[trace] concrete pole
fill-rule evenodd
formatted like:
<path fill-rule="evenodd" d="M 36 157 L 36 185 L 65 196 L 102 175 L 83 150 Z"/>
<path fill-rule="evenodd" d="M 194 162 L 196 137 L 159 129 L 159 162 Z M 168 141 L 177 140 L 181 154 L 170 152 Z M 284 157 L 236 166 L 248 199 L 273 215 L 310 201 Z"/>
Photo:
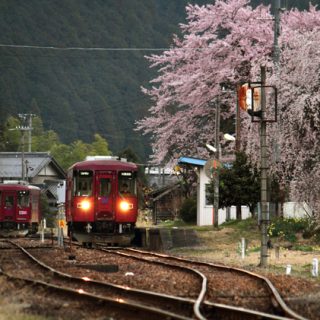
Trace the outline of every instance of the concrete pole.
<path fill-rule="evenodd" d="M 24 140 L 25 136 L 25 131 L 23 127 L 21 130 L 22 135 L 21 140 L 22 138 L 22 154 L 21 161 L 22 177 L 22 181 L 26 180 L 25 179 L 25 161 L 24 150 L 25 138 Z"/>
<path fill-rule="evenodd" d="M 235 147 L 235 151 L 238 152 L 240 151 L 241 141 L 241 124 L 240 111 L 238 98 L 237 96 L 236 103 L 236 138 Z M 237 93 L 238 93 L 240 85 L 239 87 L 238 85 L 237 89 Z"/>
<path fill-rule="evenodd" d="M 280 0 L 274 0 L 274 58 L 273 56 L 276 69 L 276 72 L 278 72 L 280 55 L 280 51 L 278 43 L 278 38 L 280 34 L 280 9 L 281 11 L 280 4 Z"/>
<path fill-rule="evenodd" d="M 28 152 L 31 152 L 32 140 L 32 117 L 35 115 L 31 114 L 28 114 L 29 118 L 28 139 Z"/>
<path fill-rule="evenodd" d="M 219 142 L 220 136 L 220 101 L 218 101 L 216 106 L 215 123 L 215 144 L 216 152 L 215 154 L 216 164 L 214 180 L 214 227 L 218 227 L 218 220 L 219 200 L 219 167 L 218 167 L 220 156 L 220 140 Z"/>
<path fill-rule="evenodd" d="M 261 67 L 261 109 L 262 115 L 260 125 L 260 135 L 261 157 L 261 254 L 260 267 L 267 267 L 268 263 L 268 250 L 267 243 L 268 239 L 267 232 L 269 216 L 269 211 L 267 199 L 268 194 L 267 191 L 267 176 L 268 170 L 267 147 L 267 122 L 265 121 L 266 103 L 265 87 L 266 77 L 266 72 L 265 67 Z"/>

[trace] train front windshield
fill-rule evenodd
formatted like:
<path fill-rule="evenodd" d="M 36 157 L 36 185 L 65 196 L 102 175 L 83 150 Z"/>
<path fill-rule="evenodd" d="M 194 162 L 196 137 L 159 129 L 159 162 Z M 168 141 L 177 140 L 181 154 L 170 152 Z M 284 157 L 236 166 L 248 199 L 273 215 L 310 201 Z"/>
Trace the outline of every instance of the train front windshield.
<path fill-rule="evenodd" d="M 22 208 L 29 207 L 30 202 L 30 198 L 29 191 L 18 191 L 18 196 L 17 198 L 18 202 L 18 206 Z"/>
<path fill-rule="evenodd" d="M 136 173 L 134 172 L 127 171 L 125 172 L 119 172 L 118 180 L 119 192 L 120 195 L 129 195 L 136 196 L 137 194 L 136 175 Z"/>
<path fill-rule="evenodd" d="M 73 183 L 74 187 L 74 195 L 77 196 L 91 196 L 92 194 L 92 189 L 93 175 L 92 171 L 87 170 L 85 171 L 75 171 L 74 174 L 74 179 Z"/>

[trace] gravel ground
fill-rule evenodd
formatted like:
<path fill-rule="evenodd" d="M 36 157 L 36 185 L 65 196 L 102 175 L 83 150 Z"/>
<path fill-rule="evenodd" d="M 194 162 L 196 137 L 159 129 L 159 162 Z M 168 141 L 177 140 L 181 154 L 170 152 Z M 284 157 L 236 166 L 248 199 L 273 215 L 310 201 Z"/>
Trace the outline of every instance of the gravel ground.
<path fill-rule="evenodd" d="M 291 308 L 301 314 L 310 319 L 320 319 L 320 276 L 314 277 L 311 275 L 312 261 L 316 257 L 320 263 L 320 248 L 314 246 L 316 250 L 312 252 L 307 252 L 285 249 L 286 243 L 279 243 L 280 250 L 278 255 L 275 248 L 269 249 L 268 266 L 265 268 L 258 267 L 260 262 L 260 250 L 258 250 L 260 245 L 260 240 L 250 239 L 247 243 L 248 247 L 244 259 L 242 259 L 239 250 L 239 246 L 241 238 L 234 240 L 234 229 L 230 228 L 222 228 L 224 229 L 198 233 L 202 243 L 201 247 L 177 248 L 172 249 L 167 253 L 180 255 L 198 260 L 206 261 L 219 264 L 223 264 L 246 269 L 264 275 L 269 278 Z M 310 243 L 304 239 L 300 238 L 297 245 L 309 245 Z M 290 275 L 286 275 L 287 266 L 291 264 L 291 271 Z"/>
<path fill-rule="evenodd" d="M 320 278 L 310 277 L 311 260 L 316 257 L 320 258 L 318 253 L 307 253 L 299 251 L 280 249 L 280 256 L 276 257 L 274 249 L 269 251 L 268 268 L 264 269 L 258 268 L 261 253 L 252 249 L 259 246 L 258 242 L 250 241 L 248 249 L 249 254 L 243 259 L 239 256 L 238 243 L 225 241 L 232 231 L 226 228 L 219 231 L 211 231 L 205 234 L 202 240 L 202 245 L 198 247 L 180 248 L 171 249 L 168 253 L 190 257 L 195 259 L 241 267 L 267 275 L 293 309 L 310 319 L 320 319 Z M 25 286 L 21 283 L 11 282 L 4 277 L 0 275 L 0 319 L 18 320 L 69 319 L 116 319 L 111 315 L 107 316 L 90 313 L 90 305 L 86 308 L 85 304 L 78 304 L 58 295 L 49 297 L 39 289 Z M 132 263 L 122 263 L 119 269 L 122 275 L 128 272 L 134 273 L 135 277 L 124 277 L 117 274 L 110 274 L 106 276 L 113 279 L 115 283 L 135 286 L 137 279 L 141 283 L 140 288 L 151 289 L 154 276 L 151 272 L 147 275 L 140 272 L 138 264 Z M 163 292 L 174 290 L 181 292 L 181 296 L 195 294 L 190 291 L 190 287 L 183 285 L 183 281 L 172 281 L 172 277 L 164 271 L 161 277 Z M 56 248 L 47 252 L 49 255 L 42 257 L 56 265 L 70 264 L 63 270 L 67 272 L 72 270 L 74 262 L 68 260 L 69 252 Z M 96 258 L 88 256 L 88 250 L 75 250 L 75 254 L 79 263 L 94 263 Z M 285 274 L 287 264 L 292 264 L 292 272 L 290 276 Z M 109 259 L 106 263 L 111 264 L 116 262 Z M 92 272 L 88 271 L 91 276 Z"/>

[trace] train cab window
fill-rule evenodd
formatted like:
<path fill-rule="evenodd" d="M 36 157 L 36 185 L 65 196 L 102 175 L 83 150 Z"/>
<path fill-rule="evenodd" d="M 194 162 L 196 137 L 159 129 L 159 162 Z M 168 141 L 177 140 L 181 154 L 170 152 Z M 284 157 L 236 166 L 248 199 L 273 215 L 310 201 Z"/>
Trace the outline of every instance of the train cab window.
<path fill-rule="evenodd" d="M 92 194 L 92 175 L 93 177 L 92 171 L 75 171 L 74 174 L 74 194 L 77 196 L 91 196 Z"/>
<path fill-rule="evenodd" d="M 8 208 L 12 208 L 14 204 L 14 197 L 11 195 L 7 195 L 5 198 L 5 207 Z"/>
<path fill-rule="evenodd" d="M 136 177 L 136 173 L 134 172 L 120 172 L 118 177 L 119 193 L 121 195 L 135 195 L 137 194 Z"/>
<path fill-rule="evenodd" d="M 100 181 L 99 196 L 104 197 L 109 196 L 111 191 L 111 180 L 108 178 L 101 178 Z"/>
<path fill-rule="evenodd" d="M 29 191 L 18 191 L 18 198 L 17 196 L 18 202 L 18 206 L 21 207 L 29 207 L 30 202 L 30 198 Z"/>

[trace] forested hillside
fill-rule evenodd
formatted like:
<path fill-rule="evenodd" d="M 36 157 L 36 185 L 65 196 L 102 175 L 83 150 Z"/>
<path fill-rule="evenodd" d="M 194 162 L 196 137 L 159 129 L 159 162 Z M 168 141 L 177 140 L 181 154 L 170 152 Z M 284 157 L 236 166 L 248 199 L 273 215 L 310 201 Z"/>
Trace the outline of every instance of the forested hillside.
<path fill-rule="evenodd" d="M 150 151 L 147 138 L 134 131 L 135 121 L 142 118 L 151 104 L 141 92 L 140 86 L 148 86 L 148 81 L 154 77 L 144 56 L 158 51 L 134 50 L 136 48 L 164 48 L 170 45 L 172 34 L 178 31 L 178 24 L 184 21 L 186 3 L 197 3 L 201 5 L 211 1 L 199 0 L 30 0 L 26 1 L 12 0 L 1 0 L 0 5 L 0 112 L 1 126 L 9 115 L 15 116 L 19 113 L 33 113 L 42 117 L 46 131 L 52 129 L 58 133 L 62 142 L 69 143 L 77 139 L 90 142 L 96 132 L 109 141 L 110 150 L 115 153 L 129 146 L 145 161 Z M 300 5 L 307 6 L 309 1 L 299 1 Z M 10 48 L 6 45 L 18 45 Z M 295 5 L 298 1 L 290 1 Z"/>

